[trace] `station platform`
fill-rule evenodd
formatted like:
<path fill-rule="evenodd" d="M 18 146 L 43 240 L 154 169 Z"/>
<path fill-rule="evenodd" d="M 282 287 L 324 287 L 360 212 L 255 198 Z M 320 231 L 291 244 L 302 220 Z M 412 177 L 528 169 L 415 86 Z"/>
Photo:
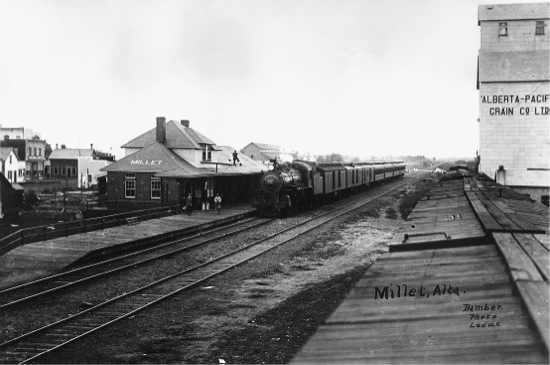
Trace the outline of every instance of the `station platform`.
<path fill-rule="evenodd" d="M 549 242 L 549 213 L 547 207 L 479 176 L 474 177 L 464 173 L 439 183 L 414 209 L 397 242 L 370 267 L 337 309 L 310 339 L 293 360 L 293 364 L 322 363 L 549 363 L 549 293 L 548 270 Z"/>
<path fill-rule="evenodd" d="M 106 257 L 142 247 L 146 243 L 151 245 L 151 238 L 167 239 L 190 234 L 235 220 L 253 215 L 256 210 L 249 205 L 242 203 L 224 207 L 219 215 L 214 209 L 202 211 L 194 211 L 190 216 L 184 213 L 160 218 L 142 221 L 136 224 L 120 226 L 37 242 L 27 244 L 13 249 L 0 257 L 0 288 L 8 287 L 16 283 L 28 281 L 57 272 L 71 265 L 94 261 Z"/>

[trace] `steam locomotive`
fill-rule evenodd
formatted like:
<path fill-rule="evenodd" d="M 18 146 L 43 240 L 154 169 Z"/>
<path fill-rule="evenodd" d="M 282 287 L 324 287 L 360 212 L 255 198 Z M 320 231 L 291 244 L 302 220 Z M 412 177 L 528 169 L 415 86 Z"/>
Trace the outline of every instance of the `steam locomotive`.
<path fill-rule="evenodd" d="M 405 165 L 403 161 L 381 162 L 340 163 L 316 164 L 318 163 L 299 160 L 295 160 L 290 163 L 273 161 L 270 166 L 270 170 L 261 176 L 259 193 L 253 205 L 262 215 L 277 215 L 291 211 L 305 209 L 328 198 L 341 196 L 351 191 L 356 191 L 367 187 L 371 185 L 380 183 L 403 176 L 405 171 Z"/>

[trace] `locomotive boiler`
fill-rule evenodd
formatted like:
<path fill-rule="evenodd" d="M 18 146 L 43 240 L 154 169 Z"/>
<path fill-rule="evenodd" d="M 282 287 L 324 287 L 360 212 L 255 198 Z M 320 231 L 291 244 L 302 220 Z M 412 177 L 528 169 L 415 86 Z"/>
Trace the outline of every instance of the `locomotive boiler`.
<path fill-rule="evenodd" d="M 260 190 L 259 195 L 254 204 L 254 205 L 262 214 L 274 214 L 287 213 L 301 206 L 303 200 L 309 187 L 309 175 L 312 169 L 311 167 L 301 161 L 295 161 L 290 164 L 274 162 L 270 171 L 263 174 L 260 181 Z"/>

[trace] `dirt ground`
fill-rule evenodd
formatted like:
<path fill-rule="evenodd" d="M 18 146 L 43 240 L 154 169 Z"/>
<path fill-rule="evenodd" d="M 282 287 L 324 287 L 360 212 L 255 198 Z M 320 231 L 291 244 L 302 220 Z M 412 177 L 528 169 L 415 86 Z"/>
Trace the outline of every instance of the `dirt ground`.
<path fill-rule="evenodd" d="M 286 246 L 256 260 L 253 264 L 240 267 L 210 281 L 201 287 L 175 297 L 123 321 L 118 325 L 97 332 L 40 361 L 46 363 L 288 363 L 324 320 L 336 309 L 353 285 L 376 259 L 386 251 L 389 243 L 397 242 L 396 232 L 404 222 L 397 213 L 400 200 L 409 187 L 379 200 L 356 212 L 324 226 L 317 233 L 305 236 Z"/>

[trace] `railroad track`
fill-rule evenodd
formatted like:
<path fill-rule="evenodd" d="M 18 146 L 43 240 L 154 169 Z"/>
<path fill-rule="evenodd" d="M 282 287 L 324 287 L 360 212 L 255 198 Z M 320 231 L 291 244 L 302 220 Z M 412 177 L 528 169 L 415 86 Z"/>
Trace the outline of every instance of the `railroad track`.
<path fill-rule="evenodd" d="M 132 291 L 108 300 L 93 307 L 10 340 L 0 345 L 0 362 L 15 363 L 27 363 L 37 361 L 41 357 L 96 331 L 129 317 L 153 305 L 204 283 L 214 277 L 256 258 L 261 255 L 274 249 L 337 218 L 349 213 L 391 192 L 409 182 L 407 180 L 387 184 L 378 189 L 373 195 L 303 221 L 296 225 L 249 244 L 232 252 L 216 257 L 207 262 L 171 275 Z"/>
<path fill-rule="evenodd" d="M 186 237 L 167 241 L 165 243 L 106 260 L 62 272 L 8 288 L 0 290 L 0 310 L 7 308 L 44 295 L 49 295 L 60 290 L 64 290 L 104 276 L 111 275 L 124 270 L 130 269 L 186 251 L 197 248 L 207 243 L 252 229 L 269 222 L 271 219 L 250 218 L 239 222 L 219 227 Z M 176 247 L 188 242 L 192 243 L 182 247 Z M 197 242 L 192 241 L 200 238 L 205 238 Z"/>

